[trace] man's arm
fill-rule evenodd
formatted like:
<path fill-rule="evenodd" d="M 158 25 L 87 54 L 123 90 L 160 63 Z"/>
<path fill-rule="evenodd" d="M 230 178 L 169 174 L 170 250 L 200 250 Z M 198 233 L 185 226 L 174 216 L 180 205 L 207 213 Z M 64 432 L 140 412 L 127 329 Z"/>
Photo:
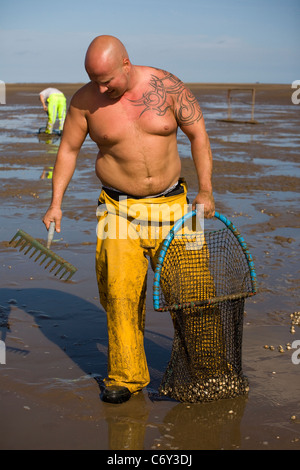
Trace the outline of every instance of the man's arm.
<path fill-rule="evenodd" d="M 194 210 L 197 204 L 204 204 L 204 217 L 209 218 L 214 217 L 215 207 L 212 185 L 212 167 L 213 169 L 212 154 L 209 139 L 205 127 L 203 116 L 199 105 L 193 94 L 183 86 L 181 91 L 177 98 L 175 109 L 175 115 L 178 123 L 183 132 L 187 135 L 191 143 L 191 151 L 197 174 L 198 180 L 198 193 L 192 204 Z"/>
<path fill-rule="evenodd" d="M 39 97 L 42 104 L 44 110 L 47 111 L 48 109 L 48 108 L 45 102 L 44 96 L 41 94 L 40 93 Z"/>
<path fill-rule="evenodd" d="M 86 137 L 88 130 L 87 122 L 83 112 L 73 105 L 71 100 L 71 104 L 65 120 L 62 138 L 57 155 L 52 178 L 52 198 L 50 206 L 45 215 L 43 221 L 48 231 L 50 222 L 54 221 L 56 226 L 56 231 L 60 233 L 62 215 L 61 206 L 64 194 L 72 177 L 75 170 L 78 153 Z"/>
<path fill-rule="evenodd" d="M 198 193 L 192 204 L 193 209 L 195 209 L 197 204 L 204 204 L 204 216 L 208 218 L 214 217 L 215 207 L 212 184 L 212 169 L 213 167 L 212 156 L 209 139 L 204 126 L 203 120 L 201 124 L 194 125 L 186 129 L 182 129 L 189 139 L 191 143 L 191 151 L 197 174 L 198 180 Z"/>

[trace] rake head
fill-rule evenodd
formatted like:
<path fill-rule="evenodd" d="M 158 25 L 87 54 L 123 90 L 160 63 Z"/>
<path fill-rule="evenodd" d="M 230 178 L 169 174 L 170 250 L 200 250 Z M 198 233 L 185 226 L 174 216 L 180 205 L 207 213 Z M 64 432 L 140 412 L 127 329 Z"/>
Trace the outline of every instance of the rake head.
<path fill-rule="evenodd" d="M 50 272 L 54 271 L 57 267 L 57 271 L 53 274 L 56 276 L 60 273 L 60 279 L 61 279 L 68 274 L 68 277 L 64 280 L 69 280 L 77 270 L 73 265 L 69 263 L 52 251 L 44 246 L 31 236 L 22 230 L 20 228 L 18 231 L 9 243 L 12 244 L 15 240 L 16 242 L 14 246 L 15 248 L 19 247 L 19 251 L 24 251 L 24 255 L 28 254 L 33 248 L 33 250 L 29 257 L 32 258 L 36 255 L 35 262 L 41 259 L 40 265 L 44 264 L 48 260 L 45 266 L 45 269 L 49 268 L 52 262 L 55 262 L 51 267 Z"/>

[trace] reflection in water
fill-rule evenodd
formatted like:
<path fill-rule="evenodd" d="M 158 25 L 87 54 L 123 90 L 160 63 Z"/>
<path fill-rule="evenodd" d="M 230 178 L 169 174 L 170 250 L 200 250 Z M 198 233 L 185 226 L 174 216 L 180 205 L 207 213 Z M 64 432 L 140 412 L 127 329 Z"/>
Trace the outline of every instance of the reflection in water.
<path fill-rule="evenodd" d="M 60 142 L 61 134 L 61 132 L 55 130 L 50 134 L 45 133 L 45 129 L 47 128 L 40 128 L 37 135 L 38 137 L 39 142 L 43 142 L 47 144 L 57 144 L 57 146 Z M 55 147 L 55 152 L 57 152 L 57 147 Z"/>
<path fill-rule="evenodd" d="M 178 404 L 165 415 L 164 422 L 169 425 L 170 431 L 162 436 L 160 448 L 174 448 L 187 450 L 205 450 L 230 449 L 240 446 L 240 425 L 247 400 L 246 396 L 231 399 L 221 400 L 209 403 L 195 404 Z"/>
<path fill-rule="evenodd" d="M 164 417 L 157 422 L 149 422 L 149 415 L 153 405 L 141 391 L 135 395 L 127 402 L 120 405 L 104 404 L 103 408 L 106 421 L 108 425 L 109 443 L 109 450 L 143 450 L 148 448 L 160 450 L 166 449 L 173 450 L 217 450 L 239 448 L 241 444 L 240 426 L 247 400 L 245 396 L 217 401 L 209 403 L 193 404 L 178 403 L 171 400 L 161 400 L 154 405 L 161 409 L 155 411 L 160 417 L 166 413 Z M 160 433 L 160 437 L 149 440 L 146 429 L 154 429 Z M 173 408 L 168 407 L 174 403 Z"/>
<path fill-rule="evenodd" d="M 104 415 L 108 425 L 109 450 L 143 450 L 144 448 L 145 433 L 150 411 L 150 403 L 146 399 L 142 391 L 132 396 L 130 400 L 119 405 L 105 403 L 103 407 Z"/>
<path fill-rule="evenodd" d="M 52 179 L 53 173 L 53 166 L 47 166 L 49 167 L 45 167 L 40 177 L 40 179 Z"/>

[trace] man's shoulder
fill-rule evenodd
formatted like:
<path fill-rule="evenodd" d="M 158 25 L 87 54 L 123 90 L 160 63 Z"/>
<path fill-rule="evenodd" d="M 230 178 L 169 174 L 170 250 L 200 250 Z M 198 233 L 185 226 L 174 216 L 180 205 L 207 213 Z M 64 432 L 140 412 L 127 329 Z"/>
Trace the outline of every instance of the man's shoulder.
<path fill-rule="evenodd" d="M 88 82 L 77 90 L 72 97 L 71 101 L 71 105 L 76 106 L 82 106 L 87 105 L 92 92 L 92 82 Z"/>
<path fill-rule="evenodd" d="M 152 66 L 138 66 L 138 67 L 143 75 L 145 75 L 156 76 L 156 77 L 161 79 L 166 77 L 167 76 L 174 76 L 173 74 L 161 68 L 156 67 Z"/>
<path fill-rule="evenodd" d="M 174 93 L 181 90 L 184 86 L 183 82 L 175 75 L 167 70 L 155 67 L 141 67 L 144 69 L 142 73 L 143 73 L 145 77 L 148 75 L 150 83 L 160 83 L 164 88 L 168 88 L 172 87 Z"/>

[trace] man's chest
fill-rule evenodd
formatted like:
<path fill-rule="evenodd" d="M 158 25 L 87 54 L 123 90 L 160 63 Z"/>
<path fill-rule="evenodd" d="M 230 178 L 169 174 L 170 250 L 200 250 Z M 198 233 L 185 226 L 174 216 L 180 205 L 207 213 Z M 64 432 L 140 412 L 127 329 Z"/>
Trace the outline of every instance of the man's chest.
<path fill-rule="evenodd" d="M 141 135 L 166 136 L 176 132 L 177 126 L 171 103 L 166 101 L 160 101 L 154 96 L 144 96 L 137 100 L 125 100 L 106 106 L 101 106 L 92 113 L 88 115 L 89 132 L 92 139 L 99 144 L 113 144 L 129 138 L 136 138 Z M 132 144 L 134 145 L 134 139 Z"/>

